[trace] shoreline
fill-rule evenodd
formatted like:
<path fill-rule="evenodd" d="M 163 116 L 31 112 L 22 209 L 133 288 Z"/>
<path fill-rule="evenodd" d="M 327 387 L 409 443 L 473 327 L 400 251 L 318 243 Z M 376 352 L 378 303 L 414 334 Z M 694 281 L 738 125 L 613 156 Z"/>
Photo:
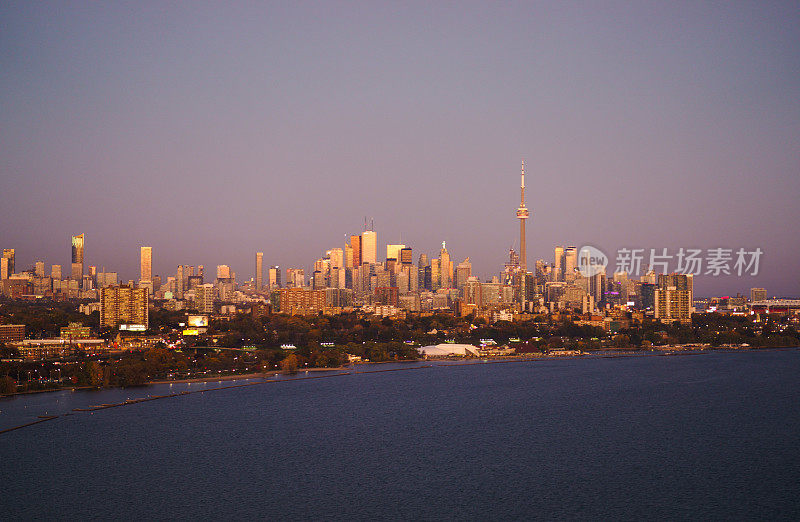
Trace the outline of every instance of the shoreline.
<path fill-rule="evenodd" d="M 186 383 L 212 382 L 217 381 L 226 381 L 264 378 L 265 379 L 277 375 L 285 374 L 282 370 L 269 370 L 264 372 L 256 372 L 244 374 L 234 374 L 206 377 L 197 377 L 181 379 L 155 380 L 146 382 L 141 385 L 144 386 L 159 384 Z M 312 371 L 316 372 L 323 371 L 341 371 L 349 369 L 344 366 L 329 368 L 308 368 L 302 370 L 298 369 L 295 374 Z"/>
<path fill-rule="evenodd" d="M 364 361 L 331 368 L 314 368 L 298 369 L 295 374 L 306 372 L 357 371 L 354 365 L 371 365 L 431 362 L 453 362 L 446 366 L 485 363 L 518 362 L 581 358 L 590 357 L 605 358 L 674 356 L 685 355 L 699 355 L 717 352 L 730 353 L 750 351 L 766 351 L 790 349 L 796 349 L 800 347 L 773 347 L 741 346 L 737 345 L 715 347 L 705 346 L 665 345 L 643 350 L 624 349 L 610 350 L 594 350 L 582 352 L 567 350 L 562 353 L 537 353 L 496 356 L 489 355 L 480 357 L 453 357 L 441 356 L 411 360 L 387 361 Z M 269 370 L 264 372 L 254 372 L 243 374 L 233 374 L 175 379 L 161 379 L 148 381 L 128 388 L 144 387 L 165 384 L 184 384 L 259 379 L 266 379 L 285 373 L 281 370 Z M 93 390 L 101 390 L 125 387 L 119 386 L 67 386 L 51 389 L 18 391 L 11 394 L 0 395 L 0 399 L 12 398 L 16 396 L 64 391 Z"/>

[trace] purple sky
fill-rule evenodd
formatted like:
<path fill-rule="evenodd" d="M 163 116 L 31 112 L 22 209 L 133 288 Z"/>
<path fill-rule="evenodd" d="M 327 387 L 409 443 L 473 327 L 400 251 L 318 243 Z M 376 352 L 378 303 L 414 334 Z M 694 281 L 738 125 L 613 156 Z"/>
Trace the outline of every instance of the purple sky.
<path fill-rule="evenodd" d="M 71 234 L 86 233 L 86 262 L 118 271 L 124 279 L 138 277 L 139 245 L 153 245 L 154 274 L 173 275 L 177 264 L 231 265 L 241 279 L 252 277 L 255 251 L 265 251 L 265 263 L 304 267 L 363 228 L 364 216 L 374 217 L 381 256 L 387 242 L 402 242 L 434 256 L 443 239 L 456 263 L 468 255 L 481 278 L 497 273 L 511 245 L 518 245 L 519 162 L 527 161 L 528 258 L 552 260 L 555 244 L 592 244 L 613 255 L 618 247 L 761 248 L 764 252 L 759 277 L 696 279 L 697 295 L 720 295 L 765 285 L 771 295 L 800 295 L 798 223 L 800 183 L 800 2 L 669 3 L 665 2 L 382 3 L 374 2 L 191 3 L 60 3 L 7 1 L 0 4 L 0 113 L 0 248 L 16 247 L 18 268 L 27 268 L 37 259 L 68 266 Z"/>

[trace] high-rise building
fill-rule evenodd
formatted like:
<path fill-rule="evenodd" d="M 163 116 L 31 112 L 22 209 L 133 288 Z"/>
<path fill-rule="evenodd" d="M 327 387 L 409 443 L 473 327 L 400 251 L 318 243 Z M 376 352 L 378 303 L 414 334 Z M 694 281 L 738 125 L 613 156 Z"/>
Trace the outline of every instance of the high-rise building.
<path fill-rule="evenodd" d="M 287 271 L 287 277 L 286 288 L 301 288 L 305 287 L 305 280 L 304 269 L 289 268 Z"/>
<path fill-rule="evenodd" d="M 51 270 L 51 278 L 54 280 L 61 280 L 62 276 L 62 269 L 61 265 L 52 265 Z"/>
<path fill-rule="evenodd" d="M 427 254 L 421 253 L 419 257 L 417 266 L 418 268 L 418 288 L 420 291 L 425 290 L 430 290 L 432 286 L 432 281 L 431 262 L 430 262 Z"/>
<path fill-rule="evenodd" d="M 470 262 L 470 258 L 468 257 L 462 262 L 457 265 L 456 270 L 456 287 L 460 290 L 465 286 L 468 280 L 472 275 L 472 266 Z"/>
<path fill-rule="evenodd" d="M 403 244 L 387 244 L 386 249 L 386 259 L 396 259 L 399 263 L 400 251 L 407 246 Z"/>
<path fill-rule="evenodd" d="M 96 281 L 98 289 L 99 288 L 116 285 L 117 284 L 118 274 L 115 272 L 98 272 L 96 276 Z"/>
<path fill-rule="evenodd" d="M 420 290 L 433 290 L 432 281 L 433 276 L 432 271 L 432 265 L 428 265 L 418 269 L 418 286 Z"/>
<path fill-rule="evenodd" d="M 175 294 L 178 299 L 183 299 L 186 286 L 186 278 L 184 274 L 184 265 L 178 265 L 176 273 L 175 282 Z"/>
<path fill-rule="evenodd" d="M 444 288 L 448 289 L 453 287 L 453 264 L 450 258 L 450 256 L 446 248 L 446 242 L 442 241 L 442 248 L 440 252 L 440 288 Z"/>
<path fill-rule="evenodd" d="M 231 277 L 231 271 L 229 266 L 227 265 L 218 265 L 217 268 L 217 279 L 230 279 Z"/>
<path fill-rule="evenodd" d="M 334 248 L 327 251 L 326 254 L 330 261 L 330 269 L 336 269 L 344 267 L 344 251 L 340 248 Z"/>
<path fill-rule="evenodd" d="M 654 318 L 663 322 L 671 322 L 678 321 L 682 323 L 691 323 L 691 318 L 693 299 L 693 274 L 659 274 L 657 286 L 654 291 Z"/>
<path fill-rule="evenodd" d="M 373 264 L 377 263 L 377 234 L 372 230 L 368 230 L 361 234 L 361 262 Z"/>
<path fill-rule="evenodd" d="M 641 281 L 644 282 L 652 284 L 656 284 L 657 279 L 657 275 L 654 270 L 650 269 L 648 272 L 641 276 Z"/>
<path fill-rule="evenodd" d="M 282 280 L 280 267 L 276 265 L 269 268 L 268 281 L 270 291 L 282 287 Z"/>
<path fill-rule="evenodd" d="M 472 276 L 468 278 L 462 291 L 462 297 L 465 304 L 476 305 L 479 309 L 482 305 L 481 292 L 481 283 L 477 277 Z"/>
<path fill-rule="evenodd" d="M 286 313 L 293 314 L 314 313 L 324 309 L 326 301 L 326 290 L 322 289 L 318 290 L 306 289 L 299 288 L 289 288 L 280 290 L 279 301 L 279 308 L 281 313 Z"/>
<path fill-rule="evenodd" d="M 187 279 L 187 286 L 185 287 L 185 291 L 190 291 L 204 284 L 203 278 L 198 275 L 190 275 Z"/>
<path fill-rule="evenodd" d="M 149 326 L 148 312 L 149 302 L 149 297 L 147 289 L 123 285 L 121 286 L 112 286 L 101 289 L 100 294 L 100 325 L 107 327 L 116 327 L 121 324 L 131 324 Z"/>
<path fill-rule="evenodd" d="M 564 250 L 564 246 L 556 246 L 554 250 L 554 268 L 553 270 L 554 274 L 553 281 L 563 281 Z"/>
<path fill-rule="evenodd" d="M 577 267 L 577 247 L 573 246 L 568 246 L 564 251 L 564 266 L 563 266 L 565 278 L 569 276 L 574 275 L 575 270 Z"/>
<path fill-rule="evenodd" d="M 0 280 L 4 280 L 10 278 L 11 273 L 9 269 L 9 259 L 3 256 L 0 260 Z"/>
<path fill-rule="evenodd" d="M 350 240 L 350 246 L 352 250 L 352 262 L 354 267 L 360 267 L 362 263 L 362 237 L 359 235 L 351 235 Z"/>
<path fill-rule="evenodd" d="M 78 281 L 81 281 L 83 277 L 84 261 L 84 234 L 80 234 L 71 238 L 72 251 L 71 260 L 72 258 L 71 275 L 71 279 Z"/>
<path fill-rule="evenodd" d="M 655 291 L 656 285 L 649 283 L 645 282 L 641 283 L 640 294 L 640 307 L 643 309 L 653 309 L 655 306 Z"/>
<path fill-rule="evenodd" d="M 256 255 L 255 278 L 255 287 L 256 291 L 261 291 L 263 286 L 263 252 L 257 252 Z"/>
<path fill-rule="evenodd" d="M 526 227 L 525 223 L 529 216 L 529 212 L 525 205 L 525 196 L 524 161 L 523 159 L 521 170 L 521 202 L 516 213 L 517 217 L 520 221 L 520 266 L 523 272 L 527 270 L 526 245 Z"/>
<path fill-rule="evenodd" d="M 35 263 L 34 268 L 34 273 L 35 277 L 41 278 L 45 276 L 45 265 L 43 261 L 39 260 L 38 259 Z"/>
<path fill-rule="evenodd" d="M 440 288 L 442 288 L 441 261 L 438 257 L 431 260 L 431 290 L 436 291 Z"/>
<path fill-rule="evenodd" d="M 405 247 L 400 250 L 399 256 L 400 256 L 398 260 L 400 264 L 407 266 L 413 265 L 413 252 L 411 247 Z"/>
<path fill-rule="evenodd" d="M 344 268 L 353 268 L 354 264 L 353 253 L 353 247 L 349 244 L 345 244 L 344 249 Z"/>
<path fill-rule="evenodd" d="M 605 296 L 605 289 L 607 282 L 607 277 L 605 272 L 599 272 L 589 277 L 588 292 L 593 298 L 593 304 L 603 301 Z M 624 300 L 627 301 L 627 295 Z"/>
<path fill-rule="evenodd" d="M 15 273 L 15 249 L 11 248 L 12 249 L 4 249 L 2 259 L 7 259 L 5 269 L 6 276 L 5 274 L 1 279 L 8 279 L 11 275 Z"/>
<path fill-rule="evenodd" d="M 750 301 L 752 302 L 763 301 L 767 299 L 767 293 L 766 289 L 762 288 L 751 288 L 750 293 Z"/>
<path fill-rule="evenodd" d="M 210 314 L 214 312 L 214 285 L 207 283 L 194 288 L 195 295 L 194 300 L 194 305 L 198 312 L 205 314 Z"/>
<path fill-rule="evenodd" d="M 150 283 L 152 280 L 152 247 L 146 246 L 140 247 L 140 281 L 143 283 Z"/>

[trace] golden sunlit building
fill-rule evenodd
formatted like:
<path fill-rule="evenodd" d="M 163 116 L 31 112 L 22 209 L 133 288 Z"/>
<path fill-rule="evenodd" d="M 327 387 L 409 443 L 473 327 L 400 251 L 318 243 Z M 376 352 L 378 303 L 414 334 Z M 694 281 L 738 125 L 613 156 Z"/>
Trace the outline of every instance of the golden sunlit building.
<path fill-rule="evenodd" d="M 149 303 L 148 288 L 135 288 L 125 285 L 119 286 L 111 286 L 101 289 L 100 300 L 100 325 L 106 327 L 116 327 L 122 324 L 144 325 L 146 329 L 149 325 L 148 311 Z"/>

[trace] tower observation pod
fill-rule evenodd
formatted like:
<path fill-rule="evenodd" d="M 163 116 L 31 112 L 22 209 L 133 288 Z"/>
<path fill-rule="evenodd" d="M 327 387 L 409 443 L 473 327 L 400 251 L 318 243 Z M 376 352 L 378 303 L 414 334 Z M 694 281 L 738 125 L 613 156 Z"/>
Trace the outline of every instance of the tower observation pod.
<path fill-rule="evenodd" d="M 526 245 L 526 221 L 529 217 L 529 212 L 525 205 L 525 172 L 524 161 L 523 159 L 521 169 L 521 202 L 516 212 L 517 217 L 520 221 L 520 267 L 524 273 L 527 271 Z"/>

